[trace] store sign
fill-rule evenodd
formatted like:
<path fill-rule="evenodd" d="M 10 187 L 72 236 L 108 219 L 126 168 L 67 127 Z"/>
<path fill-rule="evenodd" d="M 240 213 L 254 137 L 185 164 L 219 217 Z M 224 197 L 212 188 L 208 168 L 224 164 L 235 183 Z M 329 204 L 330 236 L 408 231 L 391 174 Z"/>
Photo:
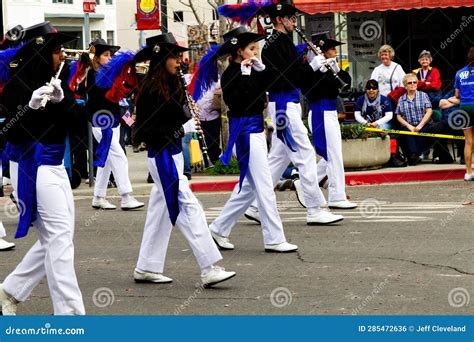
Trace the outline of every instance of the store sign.
<path fill-rule="evenodd" d="M 95 13 L 95 9 L 97 4 L 96 3 L 95 1 L 88 1 L 84 0 L 83 3 L 83 12 L 86 13 Z"/>
<path fill-rule="evenodd" d="M 160 29 L 160 19 L 159 0 L 137 0 L 137 15 L 136 13 L 137 30 L 147 30 Z"/>

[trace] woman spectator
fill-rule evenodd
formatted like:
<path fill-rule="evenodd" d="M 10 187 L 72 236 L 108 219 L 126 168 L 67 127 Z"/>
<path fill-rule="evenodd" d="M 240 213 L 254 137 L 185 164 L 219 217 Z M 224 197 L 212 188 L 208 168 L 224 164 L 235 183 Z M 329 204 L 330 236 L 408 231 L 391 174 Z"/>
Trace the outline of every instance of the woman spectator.
<path fill-rule="evenodd" d="M 378 56 L 382 64 L 376 67 L 372 72 L 371 79 L 377 80 L 379 84 L 379 89 L 381 94 L 385 96 L 399 86 L 403 85 L 403 78 L 405 75 L 403 68 L 397 63 L 393 61 L 395 54 L 394 49 L 389 45 L 384 45 L 379 49 Z"/>
<path fill-rule="evenodd" d="M 418 80 L 415 73 L 409 73 L 403 79 L 403 83 L 407 91 L 399 100 L 395 113 L 397 114 L 397 119 L 403 130 L 407 130 L 411 132 L 430 133 L 445 133 L 445 124 L 442 122 L 433 122 L 432 117 L 432 108 L 431 103 L 426 93 L 417 90 Z M 400 142 L 405 153 L 408 157 L 408 165 L 416 165 L 421 161 L 420 155 L 432 145 L 434 145 L 434 158 L 439 158 L 439 163 L 450 163 L 453 161 L 447 150 L 445 139 L 440 139 L 436 142 L 431 141 L 424 137 L 407 135 L 400 136 Z"/>
<path fill-rule="evenodd" d="M 467 61 L 467 65 L 457 72 L 455 80 L 455 97 L 460 100 L 459 116 L 460 115 L 464 116 L 455 121 L 460 123 L 465 124 L 463 128 L 465 139 L 464 157 L 466 166 L 466 173 L 464 177 L 464 181 L 474 181 L 474 175 L 472 172 L 472 154 L 474 130 L 473 122 L 474 118 L 474 47 L 471 47 L 468 53 Z M 474 204 L 471 200 L 469 204 Z"/>
<path fill-rule="evenodd" d="M 390 102 L 386 96 L 380 94 L 378 82 L 372 79 L 366 82 L 366 94 L 359 97 L 356 102 L 355 107 L 355 118 L 359 123 L 366 124 L 371 127 L 386 129 L 392 128 L 390 122 L 394 116 Z"/>
<path fill-rule="evenodd" d="M 442 95 L 441 90 L 442 82 L 440 77 L 440 73 L 438 69 L 430 66 L 433 60 L 430 51 L 424 50 L 420 53 L 418 61 L 422 67 L 412 71 L 417 75 L 418 80 L 418 84 L 417 89 L 426 93 L 431 101 L 433 109 L 438 109 L 438 105 Z"/>

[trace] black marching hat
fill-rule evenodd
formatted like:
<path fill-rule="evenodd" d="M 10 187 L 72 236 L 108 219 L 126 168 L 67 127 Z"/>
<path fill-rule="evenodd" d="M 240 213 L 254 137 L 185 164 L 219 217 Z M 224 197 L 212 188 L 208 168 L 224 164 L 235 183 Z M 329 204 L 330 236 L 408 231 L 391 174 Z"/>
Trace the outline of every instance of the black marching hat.
<path fill-rule="evenodd" d="M 26 56 L 35 54 L 46 55 L 51 53 L 56 48 L 68 42 L 73 41 L 78 39 L 78 37 L 59 32 L 57 30 L 50 22 L 47 21 L 27 28 L 23 32 L 23 37 L 21 40 L 26 42 L 18 51 L 15 56 L 15 58 L 23 58 Z"/>
<path fill-rule="evenodd" d="M 327 51 L 328 49 L 341 45 L 345 44 L 329 37 L 329 31 L 323 31 L 325 32 L 320 32 L 312 34 L 311 37 L 312 42 L 323 51 Z"/>
<path fill-rule="evenodd" d="M 306 14 L 295 7 L 292 0 L 273 0 L 273 3 L 269 5 L 261 7 L 258 14 L 268 16 L 272 18 L 299 15 Z"/>
<path fill-rule="evenodd" d="M 265 36 L 257 33 L 249 32 L 244 26 L 240 26 L 228 32 L 223 36 L 224 42 L 218 50 L 217 49 L 216 56 L 218 57 L 222 57 L 229 54 L 233 54 L 240 48 L 245 48 L 249 43 L 258 41 L 265 38 Z"/>
<path fill-rule="evenodd" d="M 149 60 L 156 59 L 162 60 L 166 58 L 171 54 L 178 54 L 182 52 L 188 51 L 191 49 L 184 47 L 180 46 L 171 32 L 166 33 L 150 37 L 146 39 L 146 46 L 143 48 L 135 55 L 134 59 L 137 63 Z"/>
<path fill-rule="evenodd" d="M 103 53 L 107 51 L 110 51 L 112 55 L 116 53 L 120 48 L 120 46 L 110 45 L 103 39 L 102 38 L 98 38 L 96 39 L 90 43 L 90 52 L 94 54 L 94 56 L 99 56 Z"/>

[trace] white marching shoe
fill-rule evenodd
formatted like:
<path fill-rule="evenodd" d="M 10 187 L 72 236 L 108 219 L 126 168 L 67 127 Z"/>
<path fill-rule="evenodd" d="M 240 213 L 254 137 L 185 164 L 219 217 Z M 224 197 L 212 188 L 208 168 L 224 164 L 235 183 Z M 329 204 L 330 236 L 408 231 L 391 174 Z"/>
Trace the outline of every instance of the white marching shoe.
<path fill-rule="evenodd" d="M 11 250 L 15 248 L 15 244 L 7 241 L 2 238 L 0 238 L 0 251 L 6 251 Z"/>
<path fill-rule="evenodd" d="M 345 218 L 341 215 L 337 215 L 333 214 L 329 211 L 325 210 L 320 210 L 318 211 L 310 214 L 308 211 L 307 218 L 307 225 L 327 225 L 336 223 L 341 221 Z"/>
<path fill-rule="evenodd" d="M 226 272 L 224 268 L 217 266 L 212 266 L 211 270 L 205 274 L 201 274 L 201 277 L 202 285 L 207 288 L 232 278 L 236 275 L 236 272 L 227 271 Z"/>
<path fill-rule="evenodd" d="M 304 196 L 304 192 L 301 184 L 301 180 L 300 179 L 296 179 L 293 184 L 295 188 L 296 194 L 298 201 L 302 207 L 306 208 L 305 200 Z"/>
<path fill-rule="evenodd" d="M 244 216 L 248 219 L 257 222 L 258 224 L 262 224 L 261 223 L 259 215 L 258 208 L 256 208 L 252 206 L 250 206 L 245 212 Z"/>
<path fill-rule="evenodd" d="M 111 210 L 116 209 L 116 206 L 112 204 L 103 197 L 94 197 L 92 203 L 92 207 L 96 209 L 109 210 Z"/>
<path fill-rule="evenodd" d="M 18 301 L 14 298 L 10 296 L 5 292 L 3 288 L 3 284 L 0 284 L 0 297 L 1 311 L 1 315 L 6 316 L 15 316 L 16 314 Z"/>
<path fill-rule="evenodd" d="M 132 210 L 140 208 L 144 206 L 144 202 L 140 202 L 133 197 L 131 196 L 130 195 L 126 201 L 123 201 L 122 199 L 121 205 L 121 209 L 124 210 Z"/>
<path fill-rule="evenodd" d="M 342 201 L 338 201 L 328 202 L 328 207 L 332 209 L 353 209 L 357 208 L 357 204 L 348 200 L 344 200 Z"/>
<path fill-rule="evenodd" d="M 234 249 L 234 245 L 231 243 L 227 237 L 224 237 L 218 234 L 211 230 L 210 230 L 212 238 L 220 250 L 232 250 Z"/>
<path fill-rule="evenodd" d="M 266 253 L 267 252 L 284 253 L 288 253 L 297 251 L 298 247 L 297 245 L 291 244 L 285 241 L 279 244 L 275 244 L 269 245 L 266 244 L 264 245 Z"/>
<path fill-rule="evenodd" d="M 174 279 L 167 277 L 160 273 L 156 273 L 143 271 L 135 269 L 134 272 L 134 278 L 135 282 L 140 283 L 160 283 L 162 284 L 167 283 L 171 283 Z"/>

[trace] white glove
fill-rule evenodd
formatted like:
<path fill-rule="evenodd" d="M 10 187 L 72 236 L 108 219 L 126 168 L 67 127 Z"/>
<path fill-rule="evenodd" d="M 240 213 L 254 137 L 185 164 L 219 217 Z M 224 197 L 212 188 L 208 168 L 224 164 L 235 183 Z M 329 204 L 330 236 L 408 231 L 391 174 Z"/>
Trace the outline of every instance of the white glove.
<path fill-rule="evenodd" d="M 250 65 L 244 65 L 242 62 L 241 65 L 241 71 L 242 75 L 249 75 L 251 74 L 252 66 Z"/>
<path fill-rule="evenodd" d="M 318 56 L 314 56 L 310 63 L 309 63 L 313 70 L 314 71 L 315 71 L 322 68 L 321 67 L 325 64 L 326 60 L 323 55 L 316 55 Z"/>
<path fill-rule="evenodd" d="M 29 107 L 35 110 L 39 109 L 41 106 L 42 101 L 46 98 L 49 101 L 50 98 L 53 93 L 54 90 L 52 86 L 42 86 L 34 91 L 29 102 Z"/>
<path fill-rule="evenodd" d="M 253 59 L 252 57 L 252 68 L 257 71 L 259 72 L 264 71 L 266 67 L 258 58 L 254 57 Z"/>
<path fill-rule="evenodd" d="M 63 90 L 61 86 L 61 79 L 55 79 L 49 83 L 53 88 L 53 92 L 51 96 L 51 102 L 53 103 L 57 103 L 61 102 L 64 98 L 64 94 Z"/>
<path fill-rule="evenodd" d="M 328 59 L 328 63 L 332 69 L 333 70 L 337 73 L 341 70 L 338 64 L 337 59 L 337 58 L 333 57 L 335 58 L 332 58 Z"/>

